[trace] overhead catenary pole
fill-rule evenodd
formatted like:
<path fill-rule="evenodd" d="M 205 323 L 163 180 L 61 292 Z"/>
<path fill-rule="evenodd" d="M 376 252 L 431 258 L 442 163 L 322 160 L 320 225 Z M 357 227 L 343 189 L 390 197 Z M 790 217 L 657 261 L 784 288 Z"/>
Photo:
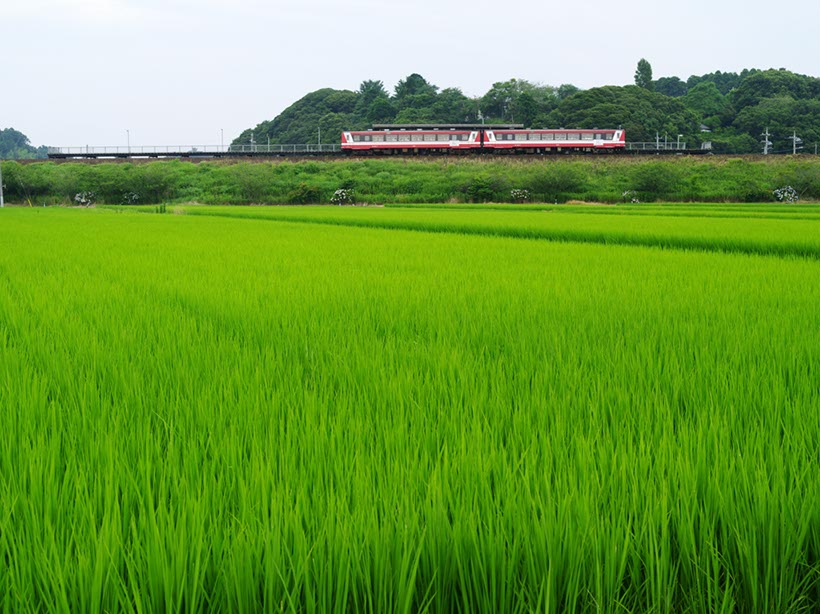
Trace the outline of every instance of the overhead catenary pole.
<path fill-rule="evenodd" d="M 3 182 L 2 175 L 2 159 L 0 159 L 0 208 L 4 208 Z"/>
<path fill-rule="evenodd" d="M 798 146 L 799 143 L 802 143 L 802 139 L 798 138 L 796 134 L 796 130 L 793 130 L 793 135 L 789 139 L 793 141 L 793 155 L 796 155 L 798 149 L 803 149 L 802 145 Z"/>

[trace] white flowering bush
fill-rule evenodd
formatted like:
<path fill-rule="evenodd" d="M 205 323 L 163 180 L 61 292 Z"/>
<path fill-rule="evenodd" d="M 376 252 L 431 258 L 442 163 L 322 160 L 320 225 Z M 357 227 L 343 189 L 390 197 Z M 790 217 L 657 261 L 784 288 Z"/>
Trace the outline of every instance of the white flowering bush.
<path fill-rule="evenodd" d="M 799 199 L 799 195 L 797 191 L 792 186 L 789 185 L 773 190 L 774 197 L 778 202 L 791 203 L 796 203 Z"/>
<path fill-rule="evenodd" d="M 85 206 L 87 207 L 92 205 L 97 195 L 92 191 L 82 191 L 84 192 L 77 193 L 74 198 L 74 201 L 81 206 Z"/>
<path fill-rule="evenodd" d="M 640 201 L 637 196 L 637 192 L 633 190 L 627 190 L 622 193 L 622 196 L 624 203 L 629 202 L 633 204 L 640 204 Z"/>
<path fill-rule="evenodd" d="M 139 198 L 139 194 L 134 192 L 125 192 L 122 199 L 122 203 L 126 205 L 132 205 L 138 202 Z"/>
<path fill-rule="evenodd" d="M 354 194 L 352 189 L 337 189 L 334 193 L 330 200 L 331 204 L 340 205 L 352 204 L 354 201 Z"/>
<path fill-rule="evenodd" d="M 525 189 L 511 189 L 510 194 L 512 201 L 516 203 L 524 203 L 530 201 L 531 197 L 529 190 Z"/>

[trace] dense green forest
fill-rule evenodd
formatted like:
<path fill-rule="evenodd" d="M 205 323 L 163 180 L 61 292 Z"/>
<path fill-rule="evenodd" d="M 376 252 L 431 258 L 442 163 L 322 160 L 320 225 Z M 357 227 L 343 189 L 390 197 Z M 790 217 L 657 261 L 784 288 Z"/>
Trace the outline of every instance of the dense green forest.
<path fill-rule="evenodd" d="M 454 87 L 441 89 L 416 73 L 400 81 L 391 94 L 380 80 L 365 80 L 356 91 L 323 89 L 309 93 L 274 118 L 242 132 L 233 144 L 245 144 L 251 141 L 284 144 L 318 142 L 337 143 L 342 130 L 367 128 L 374 123 L 439 123 L 516 122 L 529 127 L 614 128 L 622 125 L 630 142 L 646 142 L 681 137 L 691 149 L 709 141 L 715 153 L 756 153 L 762 151 L 762 135 L 768 127 L 773 152 L 791 152 L 794 132 L 801 140 L 805 151 L 813 152 L 820 139 L 820 79 L 784 70 L 744 70 L 738 73 L 720 71 L 683 80 L 677 77 L 652 78 L 651 64 L 642 59 L 635 74 L 635 85 L 598 87 L 583 91 L 569 83 L 555 87 L 517 79 L 495 83 L 482 97 L 470 98 Z"/>

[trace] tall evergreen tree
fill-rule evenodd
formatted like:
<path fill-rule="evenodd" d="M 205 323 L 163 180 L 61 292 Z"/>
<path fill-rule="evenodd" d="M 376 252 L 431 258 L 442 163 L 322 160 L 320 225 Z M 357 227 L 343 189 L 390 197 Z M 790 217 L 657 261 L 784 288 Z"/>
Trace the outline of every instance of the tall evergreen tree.
<path fill-rule="evenodd" d="M 650 63 L 646 59 L 642 58 L 638 62 L 635 74 L 635 85 L 644 89 L 653 91 L 652 70 Z"/>

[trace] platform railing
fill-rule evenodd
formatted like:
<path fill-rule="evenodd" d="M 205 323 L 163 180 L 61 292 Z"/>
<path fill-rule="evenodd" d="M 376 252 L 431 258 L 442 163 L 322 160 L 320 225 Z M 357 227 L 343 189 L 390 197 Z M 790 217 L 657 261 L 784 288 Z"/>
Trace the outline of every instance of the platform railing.
<path fill-rule="evenodd" d="M 628 142 L 624 145 L 626 150 L 635 151 L 669 151 L 686 150 L 686 143 L 682 141 L 658 142 L 652 141 L 654 142 Z"/>
<path fill-rule="evenodd" d="M 265 154 L 338 152 L 341 148 L 339 144 L 244 144 L 227 146 L 213 145 L 188 145 L 96 146 L 48 147 L 47 153 L 58 155 L 132 156 L 137 157 L 142 155 L 195 156 L 202 156 L 226 154 Z"/>

